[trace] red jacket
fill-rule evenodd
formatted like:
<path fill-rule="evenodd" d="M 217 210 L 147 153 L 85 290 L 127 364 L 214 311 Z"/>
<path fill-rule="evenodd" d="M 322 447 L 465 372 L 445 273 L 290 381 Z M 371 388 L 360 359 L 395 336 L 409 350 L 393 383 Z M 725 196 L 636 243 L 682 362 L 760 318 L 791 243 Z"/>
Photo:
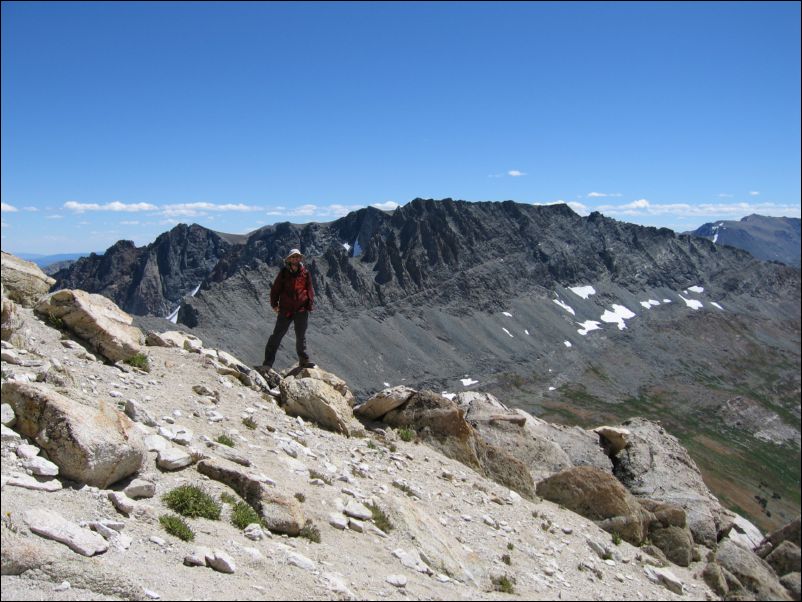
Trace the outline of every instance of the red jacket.
<path fill-rule="evenodd" d="M 279 272 L 271 288 L 270 295 L 271 308 L 278 307 L 285 316 L 290 317 L 296 312 L 313 311 L 314 294 L 310 272 L 302 264 L 296 273 L 291 272 L 288 267 L 283 267 Z"/>

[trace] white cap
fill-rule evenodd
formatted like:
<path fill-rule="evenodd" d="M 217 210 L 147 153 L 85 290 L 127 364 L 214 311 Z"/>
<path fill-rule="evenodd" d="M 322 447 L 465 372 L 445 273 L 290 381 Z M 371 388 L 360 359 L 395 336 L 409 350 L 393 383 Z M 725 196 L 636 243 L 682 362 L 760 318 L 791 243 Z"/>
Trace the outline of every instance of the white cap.
<path fill-rule="evenodd" d="M 286 257 L 284 261 L 289 260 L 289 258 L 295 255 L 300 255 L 302 260 L 303 259 L 303 255 L 299 249 L 296 248 L 292 248 Z"/>

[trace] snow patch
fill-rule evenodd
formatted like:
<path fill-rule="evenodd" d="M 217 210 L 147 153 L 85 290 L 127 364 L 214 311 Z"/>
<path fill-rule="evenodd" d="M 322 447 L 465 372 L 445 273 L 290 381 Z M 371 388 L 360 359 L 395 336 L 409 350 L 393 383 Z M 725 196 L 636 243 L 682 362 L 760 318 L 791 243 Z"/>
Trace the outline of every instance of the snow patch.
<path fill-rule="evenodd" d="M 513 317 L 511 313 L 504 311 L 506 312 L 502 312 L 503 314 L 504 315 L 511 318 Z"/>
<path fill-rule="evenodd" d="M 572 343 L 570 341 L 566 340 L 565 342 L 564 340 L 564 344 L 567 348 L 571 348 L 572 347 Z"/>
<path fill-rule="evenodd" d="M 347 243 L 342 243 L 343 248 L 348 252 L 352 249 L 351 245 Z"/>
<path fill-rule="evenodd" d="M 695 300 L 687 299 L 681 295 L 680 294 L 680 298 L 683 299 L 688 307 L 690 307 L 695 310 L 701 309 L 703 307 L 703 303 L 701 301 Z"/>
<path fill-rule="evenodd" d="M 456 394 L 454 393 L 449 393 L 445 391 L 443 391 L 441 392 L 441 396 L 442 396 L 452 401 L 453 401 L 456 396 Z"/>
<path fill-rule="evenodd" d="M 391 387 L 390 383 L 386 382 L 385 382 L 382 384 L 386 387 Z"/>
<path fill-rule="evenodd" d="M 660 304 L 660 302 L 656 300 L 650 299 L 646 301 L 641 301 L 640 303 L 644 308 L 649 309 L 653 306 L 661 305 Z"/>
<path fill-rule="evenodd" d="M 612 307 L 612 311 L 606 310 L 600 319 L 604 322 L 609 323 L 617 323 L 620 330 L 622 330 L 626 328 L 625 320 L 630 319 L 636 316 L 636 314 L 624 306 L 615 304 Z"/>
<path fill-rule="evenodd" d="M 530 335 L 529 331 L 525 329 L 525 331 L 524 329 L 525 334 L 529 336 Z"/>
<path fill-rule="evenodd" d="M 558 305 L 570 313 L 570 314 L 575 315 L 575 310 L 564 302 L 558 299 L 554 299 L 553 301 Z"/>
<path fill-rule="evenodd" d="M 552 386 L 548 388 L 549 391 L 553 391 L 557 389 L 556 388 Z"/>
<path fill-rule="evenodd" d="M 514 335 L 511 334 L 510 331 L 505 328 L 501 328 L 512 338 L 514 338 Z"/>
<path fill-rule="evenodd" d="M 714 244 L 717 243 L 717 240 L 719 236 L 719 234 L 720 233 L 716 232 L 713 237 L 712 241 Z"/>
<path fill-rule="evenodd" d="M 720 310 L 722 310 L 724 309 L 721 305 L 716 302 L 710 302 L 711 304 L 712 305 Z"/>
<path fill-rule="evenodd" d="M 661 301 L 663 301 L 663 303 L 671 303 L 672 301 L 672 300 L 665 298 Z"/>
<path fill-rule="evenodd" d="M 196 295 L 199 290 L 201 286 L 202 282 L 196 286 L 190 295 L 192 297 L 196 296 Z"/>
<path fill-rule="evenodd" d="M 179 303 L 179 306 L 170 314 L 166 317 L 167 320 L 175 324 L 177 324 L 177 316 L 181 307 Z"/>
<path fill-rule="evenodd" d="M 689 290 L 696 293 L 701 293 L 704 291 L 704 287 L 698 286 L 692 286 L 687 289 Z"/>
<path fill-rule="evenodd" d="M 599 322 L 590 320 L 581 323 L 577 323 L 583 328 L 577 330 L 579 334 L 585 336 L 591 331 L 596 330 L 600 330 L 601 326 Z"/>
<path fill-rule="evenodd" d="M 476 384 L 478 384 L 479 381 L 468 378 L 462 378 L 461 381 L 462 385 L 467 387 Z"/>
<path fill-rule="evenodd" d="M 572 287 L 569 289 L 577 295 L 586 300 L 590 295 L 596 294 L 596 291 L 593 286 L 587 285 L 588 286 Z"/>

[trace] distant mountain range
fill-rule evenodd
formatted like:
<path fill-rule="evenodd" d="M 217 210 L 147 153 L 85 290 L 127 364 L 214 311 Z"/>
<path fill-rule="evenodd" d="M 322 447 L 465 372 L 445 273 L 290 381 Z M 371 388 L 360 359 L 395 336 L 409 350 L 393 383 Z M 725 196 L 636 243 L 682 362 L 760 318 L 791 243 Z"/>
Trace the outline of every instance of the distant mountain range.
<path fill-rule="evenodd" d="M 728 245 L 746 250 L 759 259 L 770 261 L 776 261 L 800 268 L 800 218 L 770 217 L 753 214 L 743 218 L 739 221 L 720 221 L 708 223 L 687 234 L 706 238 L 717 244 Z"/>
<path fill-rule="evenodd" d="M 367 207 L 330 223 L 276 224 L 236 238 L 195 226 L 178 226 L 144 248 L 122 240 L 102 255 L 87 256 L 57 275 L 57 287 L 75 287 L 104 294 L 134 315 L 139 326 L 160 331 L 175 327 L 163 319 L 177 308 L 178 327 L 253 364 L 261 363 L 263 349 L 274 323 L 268 291 L 288 249 L 298 247 L 304 252 L 318 296 L 310 325 L 309 347 L 315 361 L 345 378 L 358 397 L 398 383 L 452 393 L 478 387 L 546 419 L 585 426 L 617 421 L 637 413 L 661 421 L 684 442 L 723 502 L 742 511 L 766 529 L 800 512 L 800 270 L 756 259 L 748 252 L 699 237 L 621 222 L 594 213 L 582 218 L 565 205 L 537 206 L 512 202 L 474 203 L 451 200 L 417 199 L 389 213 Z M 291 333 L 279 352 L 277 368 L 292 365 L 294 347 Z"/>

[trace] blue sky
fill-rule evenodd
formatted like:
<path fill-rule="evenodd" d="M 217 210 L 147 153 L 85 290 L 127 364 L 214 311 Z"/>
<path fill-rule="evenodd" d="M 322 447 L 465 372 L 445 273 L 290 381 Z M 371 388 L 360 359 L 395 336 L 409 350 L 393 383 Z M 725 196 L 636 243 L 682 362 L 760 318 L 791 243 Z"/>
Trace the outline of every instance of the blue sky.
<path fill-rule="evenodd" d="M 751 213 L 800 217 L 800 3 L 667 3 L 196 3 L 2 2 L 2 248 L 7 251 L 48 253 L 104 250 L 120 238 L 146 244 L 179 222 L 197 223 L 219 231 L 243 233 L 276 221 L 329 221 L 363 206 L 395 207 L 417 197 L 545 203 L 566 202 L 583 215 L 594 209 L 619 220 L 686 230 L 717 219 L 737 219 Z"/>

